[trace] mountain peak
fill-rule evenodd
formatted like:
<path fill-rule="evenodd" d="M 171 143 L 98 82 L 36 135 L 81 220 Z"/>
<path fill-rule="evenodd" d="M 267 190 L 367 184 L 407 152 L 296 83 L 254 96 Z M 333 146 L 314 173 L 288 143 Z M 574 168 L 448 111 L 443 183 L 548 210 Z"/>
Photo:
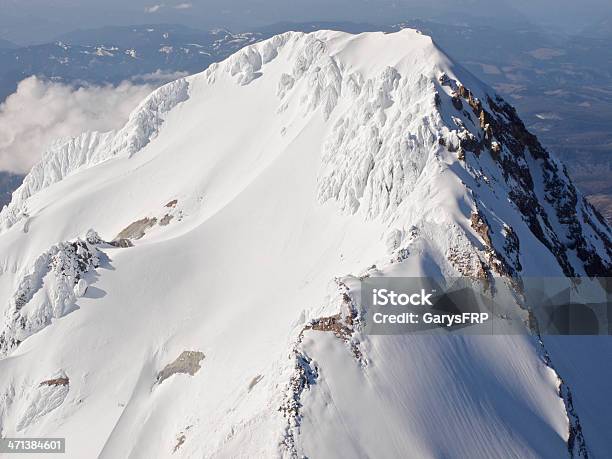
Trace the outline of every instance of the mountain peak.
<path fill-rule="evenodd" d="M 511 106 L 436 48 L 431 39 L 411 29 L 395 33 L 289 32 L 247 47 L 201 73 L 170 83 L 151 94 L 132 114 L 125 127 L 113 133 L 87 133 L 47 152 L 0 215 L 0 298 L 6 299 L 0 338 L 3 372 L 0 394 L 17 394 L 1 398 L 0 421 L 3 434 L 34 434 L 41 428 L 67 436 L 96 420 L 94 456 L 125 457 L 136 449 L 147 457 L 177 451 L 188 456 L 296 456 L 330 451 L 393 456 L 447 456 L 451 447 L 461 455 L 483 457 L 531 453 L 554 457 L 567 453 L 588 416 L 577 419 L 566 385 L 543 354 L 543 344 L 527 336 L 466 337 L 453 343 L 444 336 L 369 336 L 364 333 L 359 281 L 368 277 L 467 277 L 518 288 L 527 276 L 597 276 L 609 274 L 612 260 L 611 230 L 573 185 L 562 164 L 531 135 Z M 492 381 L 497 393 L 482 411 L 482 381 Z M 448 419 L 449 413 L 470 413 L 470 429 Z M 509 435 L 501 420 L 531 418 L 531 423 L 515 423 Z M 84 444 L 74 446 L 81 457 L 93 455 Z M 100 420 L 101 405 L 117 410 Z M 31 385 L 31 381 L 60 381 L 61 385 Z M 516 304 L 517 315 L 524 318 L 527 312 Z"/>
<path fill-rule="evenodd" d="M 337 31 L 288 32 L 246 47 L 203 73 L 175 81 L 157 90 L 133 112 L 126 126 L 115 133 L 87 133 L 47 152 L 14 195 L 12 203 L 0 213 L 0 226 L 6 229 L 30 215 L 26 202 L 36 193 L 75 172 L 113 158 L 148 154 L 142 151 L 163 129 L 165 118 L 198 105 L 199 93 L 230 91 L 248 94 L 270 86 L 274 92 L 265 103 L 269 106 L 271 124 L 283 124 L 275 135 L 284 144 L 292 141 L 296 127 L 323 117 L 324 124 L 316 193 L 319 202 L 336 201 L 343 212 L 362 214 L 367 219 L 408 220 L 418 214 L 446 212 L 444 218 L 456 221 L 459 201 L 424 209 L 422 200 L 414 210 L 409 198 L 439 181 L 440 190 L 457 188 L 450 192 L 471 207 L 470 213 L 462 209 L 463 219 L 469 219 L 482 195 L 511 203 L 507 215 L 516 214 L 520 221 L 506 221 L 507 216 L 497 215 L 508 203 L 480 202 L 495 234 L 503 234 L 505 227 L 522 226 L 552 253 L 566 275 L 603 275 L 609 267 L 610 229 L 574 187 L 562 166 L 527 130 L 512 107 L 441 52 L 429 37 L 411 28 L 394 33 L 370 32 L 357 35 Z M 568 211 L 568 206 L 581 210 L 575 215 Z M 231 82 L 245 89 L 228 89 Z M 607 253 L 606 260 L 596 253 Z"/>

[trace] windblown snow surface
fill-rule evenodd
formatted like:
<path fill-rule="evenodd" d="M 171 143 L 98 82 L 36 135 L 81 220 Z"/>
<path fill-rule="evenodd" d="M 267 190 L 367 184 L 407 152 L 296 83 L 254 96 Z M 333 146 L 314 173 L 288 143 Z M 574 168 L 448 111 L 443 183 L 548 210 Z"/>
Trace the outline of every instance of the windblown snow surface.
<path fill-rule="evenodd" d="M 287 33 L 246 48 L 200 74 L 175 81 L 155 91 L 134 112 L 124 128 L 116 132 L 85 134 L 47 151 L 0 214 L 0 432 L 1 436 L 67 437 L 67 458 L 172 457 L 408 457 L 412 458 L 607 457 L 612 450 L 611 344 L 609 338 L 561 338 L 525 336 L 365 336 L 359 297 L 359 276 L 465 276 L 516 281 L 525 276 L 593 276 L 610 274 L 611 231 L 571 183 L 563 166 L 527 132 L 512 107 L 443 54 L 428 37 L 408 28 L 394 34 Z"/>

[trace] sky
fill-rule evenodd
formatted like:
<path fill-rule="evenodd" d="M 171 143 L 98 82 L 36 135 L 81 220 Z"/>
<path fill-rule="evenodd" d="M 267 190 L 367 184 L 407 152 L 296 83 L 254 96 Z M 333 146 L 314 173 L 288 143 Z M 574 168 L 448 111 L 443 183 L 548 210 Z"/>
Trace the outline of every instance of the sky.
<path fill-rule="evenodd" d="M 412 18 L 433 19 L 460 22 L 468 18 L 487 18 L 488 22 L 502 26 L 509 22 L 527 21 L 572 31 L 583 29 L 605 17 L 612 17 L 612 2 L 607 0 L 494 0 L 311 0 L 307 2 L 294 0 L 106 0 L 102 3 L 98 0 L 0 0 L 0 37 L 22 44 L 48 41 L 61 34 L 80 28 L 93 28 L 108 25 L 119 25 L 165 23 L 177 23 L 203 29 L 218 27 L 228 27 L 234 30 L 243 30 L 282 21 L 346 21 L 375 23 L 387 23 Z"/>

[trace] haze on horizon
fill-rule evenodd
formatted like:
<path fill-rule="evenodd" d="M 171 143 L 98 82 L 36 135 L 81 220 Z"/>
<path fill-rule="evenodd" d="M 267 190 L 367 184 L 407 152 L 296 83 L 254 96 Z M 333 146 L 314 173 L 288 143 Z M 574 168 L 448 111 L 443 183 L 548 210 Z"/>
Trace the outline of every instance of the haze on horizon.
<path fill-rule="evenodd" d="M 500 0 L 493 3 L 485 0 L 314 0 L 306 4 L 295 1 L 277 0 L 157 0 L 109 0 L 102 2 L 91 0 L 0 0 L 0 39 L 10 40 L 19 44 L 29 44 L 52 40 L 59 35 L 75 30 L 115 25 L 174 23 L 202 29 L 225 27 L 238 31 L 279 22 L 336 21 L 364 22 L 379 24 L 418 18 L 458 23 L 480 21 L 501 27 L 529 23 L 571 33 L 587 30 L 590 26 L 612 17 L 612 9 L 609 0 L 586 0 L 579 2 L 568 0 Z"/>

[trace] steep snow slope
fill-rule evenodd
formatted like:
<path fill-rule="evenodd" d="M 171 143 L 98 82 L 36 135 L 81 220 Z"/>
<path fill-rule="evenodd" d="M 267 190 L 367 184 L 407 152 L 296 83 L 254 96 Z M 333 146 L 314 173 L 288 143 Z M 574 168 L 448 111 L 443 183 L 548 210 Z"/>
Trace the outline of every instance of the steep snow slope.
<path fill-rule="evenodd" d="M 555 457 L 604 453 L 612 447 L 603 427 L 612 423 L 612 408 L 594 414 L 593 399 L 610 406 L 610 394 L 589 392 L 588 382 L 578 378 L 580 392 L 571 392 L 571 375 L 581 372 L 580 364 L 566 365 L 568 356 L 589 355 L 589 345 L 568 352 L 558 341 L 552 349 L 530 336 L 365 336 L 357 276 L 472 276 L 492 283 L 494 276 L 516 285 L 524 275 L 606 275 L 611 267 L 611 231 L 571 183 L 563 168 L 525 129 L 512 108 L 450 60 L 428 38 L 411 29 L 392 34 L 288 33 L 246 48 L 204 72 L 160 88 L 141 104 L 121 131 L 86 134 L 47 152 L 0 214 L 0 295 L 3 317 L 0 327 L 0 431 L 2 435 L 66 436 L 69 457 L 274 457 L 278 456 L 439 457 Z M 610 379 L 609 367 L 590 363 L 593 378 Z"/>

